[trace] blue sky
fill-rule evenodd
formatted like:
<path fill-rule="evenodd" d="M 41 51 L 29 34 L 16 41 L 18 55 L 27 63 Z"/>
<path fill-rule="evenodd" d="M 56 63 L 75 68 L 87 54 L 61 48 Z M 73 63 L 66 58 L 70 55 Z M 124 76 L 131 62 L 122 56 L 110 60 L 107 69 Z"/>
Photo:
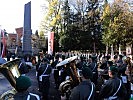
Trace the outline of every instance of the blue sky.
<path fill-rule="evenodd" d="M 0 24 L 2 29 L 7 29 L 5 30 L 9 33 L 13 33 L 14 32 L 15 34 L 15 28 L 22 27 L 23 27 L 24 15 L 24 5 L 30 1 L 31 1 L 31 21 L 33 33 L 36 29 L 38 29 L 42 15 L 41 7 L 39 6 L 46 0 L 0 0 Z"/>

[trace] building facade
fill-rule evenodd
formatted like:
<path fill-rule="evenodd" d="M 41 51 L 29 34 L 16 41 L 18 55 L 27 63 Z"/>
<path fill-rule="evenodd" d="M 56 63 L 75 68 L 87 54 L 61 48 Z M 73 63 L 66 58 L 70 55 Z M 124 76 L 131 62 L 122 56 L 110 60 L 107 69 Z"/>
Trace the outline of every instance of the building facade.
<path fill-rule="evenodd" d="M 16 48 L 17 42 L 17 34 L 13 33 L 8 33 L 7 42 L 7 50 L 11 52 L 12 53 L 14 53 Z"/>

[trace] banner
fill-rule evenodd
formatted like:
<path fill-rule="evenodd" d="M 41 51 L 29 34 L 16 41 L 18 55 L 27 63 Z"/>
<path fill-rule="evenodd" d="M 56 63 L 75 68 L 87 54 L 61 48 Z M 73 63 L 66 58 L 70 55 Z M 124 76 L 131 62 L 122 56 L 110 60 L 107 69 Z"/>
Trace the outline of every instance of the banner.
<path fill-rule="evenodd" d="M 6 41 L 4 31 L 1 30 L 2 36 L 2 44 L 3 44 L 1 57 L 4 58 L 6 55 Z"/>
<path fill-rule="evenodd" d="M 48 54 L 52 55 L 53 53 L 54 41 L 54 32 L 50 32 L 49 34 L 48 32 Z"/>

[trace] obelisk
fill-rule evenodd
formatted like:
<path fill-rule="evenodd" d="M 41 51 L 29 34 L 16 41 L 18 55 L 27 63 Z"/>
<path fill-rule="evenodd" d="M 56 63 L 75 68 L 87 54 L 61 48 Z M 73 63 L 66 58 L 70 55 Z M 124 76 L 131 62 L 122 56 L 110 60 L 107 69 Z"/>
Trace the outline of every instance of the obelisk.
<path fill-rule="evenodd" d="M 22 47 L 23 55 L 32 55 L 32 51 L 31 38 L 32 33 L 31 26 L 31 1 L 29 2 L 26 4 L 25 3 L 24 10 L 24 18 L 23 33 L 23 40 Z"/>

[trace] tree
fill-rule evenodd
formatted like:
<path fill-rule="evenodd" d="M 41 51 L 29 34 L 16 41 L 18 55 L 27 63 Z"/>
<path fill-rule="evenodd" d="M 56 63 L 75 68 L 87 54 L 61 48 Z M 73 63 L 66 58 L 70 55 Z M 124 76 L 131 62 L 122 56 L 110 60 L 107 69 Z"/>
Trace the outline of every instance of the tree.
<path fill-rule="evenodd" d="M 59 7 L 60 3 L 61 2 L 55 3 L 51 3 L 55 1 L 56 0 L 50 0 L 49 3 L 50 4 L 54 4 L 54 7 L 51 7 L 53 6 L 48 7 L 48 14 L 50 14 L 45 17 L 46 24 L 45 22 L 44 26 L 45 24 L 45 28 L 50 29 L 55 32 L 55 43 L 56 47 L 62 47 L 66 50 L 92 50 L 95 46 L 96 44 L 97 50 L 100 48 L 101 48 L 101 27 L 100 12 L 98 8 L 98 2 L 96 2 L 85 0 L 78 0 L 74 1 L 62 0 L 63 1 L 63 5 Z M 58 20 L 55 15 L 60 15 L 60 17 Z M 59 11 L 60 11 L 60 13 L 58 12 L 57 14 L 56 11 Z M 55 8 L 60 8 L 60 10 L 59 10 Z M 96 51 L 94 48 L 94 52 Z M 59 4 L 58 6 L 56 5 Z M 52 18 L 53 20 L 50 19 Z M 57 10 L 55 11 L 53 10 Z M 46 26 L 47 24 L 47 28 Z M 94 47 L 93 45 L 94 43 Z M 53 24 L 50 24 L 51 23 Z"/>
<path fill-rule="evenodd" d="M 132 26 L 130 21 L 132 17 L 132 15 L 130 11 L 129 12 L 129 8 L 126 3 L 125 3 L 121 0 L 116 0 L 111 6 L 111 8 L 109 4 L 106 4 L 105 9 L 104 9 L 102 18 L 103 22 L 103 30 L 104 28 L 102 39 L 103 37 L 103 43 L 105 43 L 107 47 L 108 46 L 115 45 L 119 45 L 119 47 L 123 44 L 125 44 L 133 41 L 131 40 L 132 36 L 130 33 L 130 36 L 131 38 L 128 37 L 130 32 L 129 30 L 131 27 Z M 119 49 L 120 51 L 120 48 Z"/>
<path fill-rule="evenodd" d="M 122 1 L 124 0 L 116 0 L 113 4 L 111 8 L 112 8 L 112 11 L 111 11 L 113 18 L 113 20 L 110 24 L 111 28 L 113 32 L 112 31 L 112 35 L 111 35 L 114 40 L 114 44 L 117 44 L 119 47 L 119 55 L 121 52 L 121 45 L 125 45 L 130 42 L 131 42 L 133 41 L 126 36 L 129 36 L 129 32 L 128 29 L 131 27 L 129 27 L 131 16 L 132 16 L 130 11 L 129 8 L 128 4 L 124 2 Z M 130 36 L 131 38 L 132 36 L 132 35 Z"/>
<path fill-rule="evenodd" d="M 87 24 L 87 29 L 89 32 L 92 38 L 93 44 L 94 53 L 96 53 L 96 44 L 98 47 L 99 42 L 101 46 L 101 40 L 100 42 L 101 38 L 101 34 L 102 36 L 101 31 L 101 23 L 100 16 L 99 3 L 98 2 L 94 0 L 95 1 L 91 1 L 87 0 L 88 1 L 88 5 L 86 11 L 87 9 L 87 17 L 86 15 L 87 19 L 86 21 L 90 24 Z"/>
<path fill-rule="evenodd" d="M 62 35 L 61 36 L 60 45 L 61 43 L 62 47 L 68 47 L 68 49 L 69 50 L 89 50 L 89 49 L 91 50 L 93 46 L 92 43 L 92 41 L 95 41 L 96 45 L 100 44 L 101 30 L 101 25 L 100 20 L 99 13 L 98 9 L 97 2 L 89 2 L 89 3 L 85 0 L 80 0 L 72 1 L 69 3 L 68 4 L 68 0 L 66 0 L 64 7 L 63 6 L 64 14 L 63 18 L 64 20 L 64 31 Z M 91 31 L 92 31 L 92 29 L 95 34 L 92 37 Z M 67 46 L 65 42 L 63 41 L 65 41 L 70 45 L 68 46 Z M 94 13 L 93 16 L 89 13 L 93 12 Z M 67 40 L 62 40 L 65 39 Z M 88 13 L 87 11 L 88 9 Z M 69 37 L 69 41 L 68 39 Z M 95 39 L 92 39 L 93 38 Z"/>
<path fill-rule="evenodd" d="M 110 47 L 113 41 L 111 38 L 111 31 L 110 27 L 111 17 L 111 8 L 107 1 L 105 1 L 103 7 L 103 13 L 101 17 L 102 23 L 103 32 L 102 33 L 102 41 L 106 46 L 106 54 L 108 54 L 108 51 L 109 45 Z"/>
<path fill-rule="evenodd" d="M 58 41 L 59 43 L 59 32 L 61 25 L 60 26 L 61 16 L 61 9 L 62 5 L 60 4 L 62 4 L 62 0 L 47 0 L 48 4 L 47 10 L 48 9 L 46 13 L 45 14 L 44 19 L 42 21 L 41 26 L 41 30 L 44 34 L 48 34 L 50 32 L 54 32 L 55 33 L 55 37 L 54 41 L 55 47 L 54 45 L 55 49 L 54 47 L 55 52 L 56 50 L 59 46 Z"/>

